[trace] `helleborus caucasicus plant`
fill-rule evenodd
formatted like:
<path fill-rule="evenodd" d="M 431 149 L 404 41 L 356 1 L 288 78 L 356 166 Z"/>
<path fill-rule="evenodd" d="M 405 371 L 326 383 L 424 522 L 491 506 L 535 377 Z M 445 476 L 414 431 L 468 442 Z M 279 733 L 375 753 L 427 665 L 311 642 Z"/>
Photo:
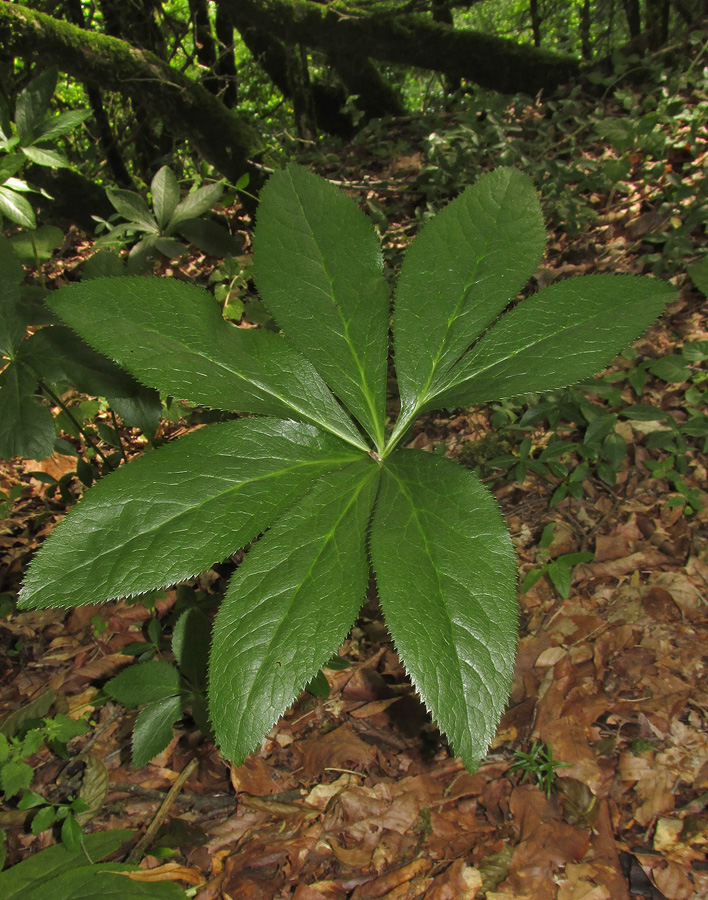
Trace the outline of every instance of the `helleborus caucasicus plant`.
<path fill-rule="evenodd" d="M 540 263 L 545 243 L 541 209 L 530 179 L 508 167 L 484 176 L 425 225 L 408 250 L 398 279 L 393 316 L 393 345 L 402 411 L 392 430 L 387 429 L 386 396 L 390 303 L 376 231 L 356 205 L 333 185 L 292 164 L 272 177 L 261 193 L 254 238 L 254 270 L 260 296 L 283 333 L 238 328 L 225 321 L 214 298 L 195 286 L 172 279 L 107 278 L 60 289 L 49 305 L 96 350 L 111 357 L 142 382 L 178 398 L 253 415 L 198 430 L 123 467 L 94 486 L 58 527 L 30 566 L 20 598 L 20 607 L 66 606 L 132 595 L 190 578 L 262 535 L 235 573 L 214 626 L 209 678 L 211 720 L 222 752 L 237 764 L 247 756 L 344 640 L 364 599 L 371 565 L 390 634 L 418 693 L 466 766 L 473 768 L 485 753 L 508 697 L 517 637 L 516 567 L 512 545 L 495 500 L 474 475 L 451 460 L 402 446 L 419 413 L 436 408 L 468 405 L 566 386 L 600 370 L 661 312 L 672 289 L 648 277 L 593 275 L 556 283 L 505 311 Z"/>

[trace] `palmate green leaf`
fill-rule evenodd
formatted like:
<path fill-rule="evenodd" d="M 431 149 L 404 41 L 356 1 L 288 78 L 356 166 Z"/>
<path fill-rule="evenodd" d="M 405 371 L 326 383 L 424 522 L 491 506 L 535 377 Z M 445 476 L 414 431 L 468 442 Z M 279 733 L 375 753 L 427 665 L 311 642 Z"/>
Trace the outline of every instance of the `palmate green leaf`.
<path fill-rule="evenodd" d="M 0 458 L 9 459 L 17 456 L 39 460 L 51 455 L 56 435 L 52 414 L 48 407 L 40 405 L 34 395 L 37 385 L 37 376 L 18 360 L 9 364 L 0 375 Z"/>
<path fill-rule="evenodd" d="M 248 554 L 233 578 L 216 620 L 210 664 L 210 711 L 217 741 L 225 755 L 238 765 L 248 755 L 344 640 L 364 599 L 368 576 L 366 532 L 381 470 L 371 458 L 365 458 L 347 468 L 322 477 L 302 500 L 293 507 Z"/>
<path fill-rule="evenodd" d="M 18 602 L 21 607 L 70 606 L 127 596 L 162 587 L 192 577 L 224 559 L 258 535 L 308 489 L 313 479 L 361 458 L 362 454 L 335 438 L 303 424 L 273 420 L 243 419 L 198 430 L 125 466 L 92 487 L 47 540 L 40 553 L 30 564 Z"/>
<path fill-rule="evenodd" d="M 465 765 L 473 769 L 485 754 L 509 695 L 517 637 L 516 564 L 513 546 L 494 498 L 470 472 L 446 459 L 419 451 L 403 450 L 386 459 L 371 530 L 371 556 L 382 607 L 393 641 L 421 698 Z"/>
<path fill-rule="evenodd" d="M 380 243 L 370 221 L 338 188 L 300 166 L 292 165 L 273 175 L 261 193 L 254 242 L 254 274 L 261 298 L 289 339 L 301 350 L 374 440 L 377 449 L 382 450 L 386 379 L 387 340 L 389 316 L 388 289 L 384 276 Z"/>
<path fill-rule="evenodd" d="M 535 270 L 542 257 L 546 241 L 540 204 L 532 183 L 527 176 L 514 169 L 501 168 L 482 177 L 426 224 L 407 250 L 396 289 L 393 327 L 396 369 L 403 412 L 401 421 L 407 423 L 435 392 L 436 386 L 462 354 L 518 293 Z"/>
<path fill-rule="evenodd" d="M 587 275 L 554 284 L 520 303 L 500 320 L 458 364 L 448 375 L 446 383 L 428 406 L 472 405 L 538 391 L 549 391 L 564 387 L 598 372 L 656 319 L 674 293 L 671 285 L 651 278 L 620 275 Z"/>
<path fill-rule="evenodd" d="M 162 166 L 152 180 L 151 187 L 152 203 L 160 230 L 164 231 L 174 212 L 179 202 L 180 196 L 179 184 L 172 170 L 167 166 Z"/>
<path fill-rule="evenodd" d="M 174 279 L 162 278 L 118 277 L 68 286 L 53 293 L 49 306 L 99 352 L 116 361 L 141 382 L 171 396 L 226 410 L 274 415 L 312 422 L 366 451 L 367 445 L 311 365 L 281 337 L 265 330 L 237 328 L 224 320 L 217 301 L 203 289 Z"/>

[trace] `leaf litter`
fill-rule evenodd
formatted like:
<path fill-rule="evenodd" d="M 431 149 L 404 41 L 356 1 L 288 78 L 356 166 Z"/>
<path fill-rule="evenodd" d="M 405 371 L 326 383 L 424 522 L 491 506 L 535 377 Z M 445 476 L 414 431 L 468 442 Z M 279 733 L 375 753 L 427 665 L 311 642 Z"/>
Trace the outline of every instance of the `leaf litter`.
<path fill-rule="evenodd" d="M 173 799 L 142 864 L 145 879 L 171 879 L 197 888 L 197 900 L 375 900 L 474 900 L 618 900 L 647 897 L 683 900 L 708 896 L 708 612 L 708 495 L 705 490 L 705 458 L 692 449 L 685 481 L 704 501 L 691 515 L 665 502 L 674 486 L 645 465 L 657 456 L 644 441 L 658 424 L 631 420 L 617 424 L 630 454 L 612 489 L 595 477 L 583 480 L 583 494 L 549 507 L 553 484 L 530 471 L 520 483 L 488 478 L 511 527 L 523 575 L 541 564 L 539 537 L 550 520 L 556 524 L 548 558 L 589 550 L 594 558 L 571 569 L 569 597 L 561 597 L 547 576 L 519 595 L 522 629 L 511 699 L 487 758 L 472 775 L 454 757 L 410 687 L 371 596 L 341 652 L 351 667 L 325 671 L 331 694 L 326 700 L 305 693 L 242 767 L 226 766 L 212 745 L 184 723 L 164 752 L 139 771 L 128 764 L 134 714 L 111 702 L 99 704 L 99 685 L 132 662 L 121 650 L 138 639 L 151 615 L 165 619 L 178 601 L 176 589 L 154 600 L 154 614 L 140 603 L 119 602 L 61 612 L 14 613 L 0 620 L 3 657 L 0 715 L 33 718 L 39 710 L 90 716 L 91 729 L 71 741 L 66 761 L 43 746 L 29 760 L 35 771 L 32 787 L 55 802 L 71 794 L 89 797 L 88 830 L 150 826 L 170 789 L 193 758 L 199 764 Z M 0 529 L 3 592 L 15 591 L 28 558 L 65 507 L 27 475 L 43 469 L 31 461 L 0 466 L 0 491 L 22 482 L 22 492 Z M 575 242 L 559 231 L 537 281 L 546 284 L 563 274 L 612 270 L 618 258 L 641 269 L 636 246 L 652 223 L 627 216 L 603 221 Z M 708 339 L 704 302 L 689 283 L 658 325 L 635 345 L 641 361 L 671 354 L 683 341 Z M 409 179 L 410 191 L 386 192 L 376 180 L 366 197 L 389 217 L 389 247 L 404 246 L 413 229 L 410 213 L 421 197 L 416 182 L 424 156 L 411 149 L 377 176 Z M 472 410 L 426 416 L 416 426 L 411 445 L 456 457 L 465 443 L 489 431 L 488 412 Z M 564 766 L 555 770 L 550 797 L 533 780 L 511 770 L 516 751 L 526 749 L 541 741 Z M 51 844 L 51 832 L 31 835 L 11 804 L 0 807 L 0 825 L 8 832 L 9 863 Z M 680 386 L 649 378 L 640 401 L 680 416 Z M 361 145 L 340 158 L 334 177 L 367 182 Z M 194 582 L 204 593 L 218 595 L 224 572 L 216 568 Z M 638 402 L 626 386 L 626 403 Z"/>

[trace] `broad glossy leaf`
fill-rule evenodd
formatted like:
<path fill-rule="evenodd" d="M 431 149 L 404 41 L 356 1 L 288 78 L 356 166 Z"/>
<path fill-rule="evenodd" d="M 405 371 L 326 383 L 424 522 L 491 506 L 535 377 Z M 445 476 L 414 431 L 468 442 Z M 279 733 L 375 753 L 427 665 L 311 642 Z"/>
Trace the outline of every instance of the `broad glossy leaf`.
<path fill-rule="evenodd" d="M 109 696 L 130 709 L 180 694 L 181 689 L 181 680 L 177 668 L 164 660 L 154 660 L 131 665 L 124 669 L 106 683 L 104 691 Z"/>
<path fill-rule="evenodd" d="M 34 211 L 28 201 L 19 193 L 7 186 L 4 187 L 0 186 L 0 216 L 5 216 L 13 222 L 23 227 L 33 229 L 37 226 Z"/>
<path fill-rule="evenodd" d="M 46 848 L 4 871 L 0 872 L 0 895 L 5 900 L 25 900 L 27 891 L 44 888 L 46 892 L 49 881 L 76 869 L 84 869 L 90 866 L 90 859 L 98 861 L 113 853 L 134 836 L 134 832 L 128 829 L 84 834 L 84 848 L 79 852 L 72 852 L 60 844 Z"/>
<path fill-rule="evenodd" d="M 123 189 L 109 189 L 105 190 L 108 199 L 118 213 L 130 222 L 145 231 L 157 234 L 159 230 L 156 219 L 143 198 L 135 192 Z"/>
<path fill-rule="evenodd" d="M 211 295 L 196 286 L 168 278 L 119 277 L 68 286 L 53 293 L 49 306 L 93 347 L 132 373 L 139 381 L 172 396 L 221 409 L 275 415 L 312 422 L 363 449 L 368 447 L 311 365 L 281 337 L 265 330 L 239 329 L 224 320 L 219 305 Z"/>
<path fill-rule="evenodd" d="M 33 146 L 22 147 L 23 154 L 32 162 L 38 165 L 53 168 L 67 168 L 71 165 L 67 157 L 59 151 L 52 149 Z"/>
<path fill-rule="evenodd" d="M 250 552 L 234 576 L 216 620 L 210 664 L 210 710 L 218 744 L 226 756 L 238 764 L 261 743 L 262 738 L 344 640 L 365 597 L 368 574 L 366 547 L 367 528 L 381 469 L 367 457 L 347 468 L 322 477 L 300 503 L 295 504 Z"/>
<path fill-rule="evenodd" d="M 10 363 L 0 375 L 0 458 L 8 459 L 17 456 L 39 460 L 51 455 L 56 437 L 54 423 L 51 412 L 48 407 L 40 405 L 34 397 L 38 379 L 23 363 L 17 361 Z"/>
<path fill-rule="evenodd" d="M 254 268 L 256 283 L 262 299 L 288 338 L 310 359 L 327 383 L 366 429 L 380 449 L 383 439 L 389 309 L 388 288 L 384 278 L 380 243 L 371 222 L 338 188 L 300 166 L 290 165 L 271 177 L 261 193 L 254 239 Z"/>
<path fill-rule="evenodd" d="M 224 187 L 222 181 L 212 184 L 206 185 L 190 192 L 177 206 L 168 224 L 168 232 L 173 232 L 184 222 L 198 217 L 211 210 L 221 197 Z"/>
<path fill-rule="evenodd" d="M 550 286 L 520 303 L 499 321 L 448 375 L 447 385 L 427 407 L 470 405 L 532 392 L 556 390 L 592 375 L 609 363 L 615 355 L 624 349 L 656 319 L 673 295 L 672 285 L 650 278 L 624 275 L 589 275 L 567 280 Z"/>
<path fill-rule="evenodd" d="M 174 212 L 179 202 L 180 196 L 179 184 L 172 170 L 167 166 L 162 166 L 152 180 L 151 187 L 152 203 L 160 230 L 164 231 Z"/>
<path fill-rule="evenodd" d="M 77 109 L 75 110 L 70 110 L 55 116 L 47 116 L 37 128 L 35 142 L 45 142 L 70 133 L 79 125 L 94 114 L 90 109 Z"/>
<path fill-rule="evenodd" d="M 501 168 L 483 176 L 426 224 L 407 250 L 397 285 L 393 326 L 396 370 L 404 413 L 421 407 L 450 368 L 518 293 L 535 270 L 543 255 L 546 239 L 539 200 L 530 178 L 515 169 Z"/>
<path fill-rule="evenodd" d="M 184 700 L 181 696 L 175 695 L 151 703 L 139 712 L 133 731 L 132 748 L 132 763 L 134 767 L 141 767 L 145 765 L 166 748 L 172 738 L 172 730 L 174 723 L 180 719 L 183 713 Z"/>
<path fill-rule="evenodd" d="M 97 483 L 49 537 L 29 567 L 19 601 L 22 607 L 70 606 L 132 595 L 161 587 L 192 577 L 224 559 L 254 538 L 308 489 L 314 478 L 360 458 L 362 454 L 329 435 L 300 423 L 263 419 L 242 419 L 198 430 L 161 449 L 146 454 Z"/>
<path fill-rule="evenodd" d="M 470 472 L 450 461 L 421 451 L 404 450 L 391 455 L 385 462 L 371 533 L 371 554 L 382 608 L 395 645 L 420 696 L 466 766 L 474 767 L 486 752 L 508 698 L 517 638 L 516 563 L 511 541 L 494 498 Z"/>

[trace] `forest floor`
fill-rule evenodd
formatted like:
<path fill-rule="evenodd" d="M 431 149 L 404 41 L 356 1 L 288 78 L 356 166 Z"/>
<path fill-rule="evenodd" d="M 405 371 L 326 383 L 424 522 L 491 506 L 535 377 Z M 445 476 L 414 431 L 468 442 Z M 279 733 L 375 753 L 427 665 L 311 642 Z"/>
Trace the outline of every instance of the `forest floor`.
<path fill-rule="evenodd" d="M 120 650 L 140 639 L 150 618 L 168 619 L 178 590 L 166 590 L 150 609 L 138 602 L 10 614 L 0 620 L 0 714 L 30 719 L 52 709 L 75 718 L 90 713 L 90 730 L 70 742 L 67 760 L 43 747 L 28 760 L 35 770 L 31 788 L 58 802 L 93 782 L 99 797 L 84 820 L 88 831 L 160 825 L 143 864 L 147 877 L 174 879 L 200 900 L 474 900 L 626 900 L 637 897 L 708 898 L 708 504 L 705 456 L 698 441 L 684 450 L 683 484 L 691 490 L 695 509 L 666 501 L 677 496 L 674 480 L 646 463 L 667 457 L 646 447 L 646 437 L 662 427 L 658 417 L 618 421 L 628 452 L 612 487 L 592 473 L 580 481 L 583 489 L 550 506 L 559 480 L 534 473 L 510 481 L 503 472 L 485 476 L 509 523 L 524 578 L 529 571 L 562 556 L 586 550 L 593 558 L 572 568 L 567 599 L 546 576 L 520 595 L 521 635 L 511 699 L 487 758 L 472 775 L 453 756 L 411 688 L 372 599 L 341 651 L 351 667 L 327 672 L 329 699 L 304 694 L 241 768 L 230 767 L 213 746 L 185 723 L 164 752 L 141 770 L 130 766 L 130 736 L 136 713 L 109 701 L 97 706 L 101 684 L 133 661 Z M 31 554 L 65 511 L 66 503 L 30 474 L 42 470 L 58 477 L 75 459 L 60 456 L 44 464 L 19 459 L 0 467 L 0 490 L 25 485 L 0 529 L 3 592 L 15 592 Z M 318 168 L 387 215 L 389 247 L 403 246 L 417 226 L 412 214 L 422 198 L 415 188 L 382 190 L 381 183 L 413 179 L 425 162 L 414 142 L 394 159 L 377 156 L 359 141 Z M 590 271 L 644 271 L 637 220 L 652 211 L 630 197 L 623 215 L 597 220 L 574 239 L 556 230 L 537 283 Z M 678 297 L 662 319 L 635 345 L 637 361 L 617 360 L 613 371 L 675 352 L 685 343 L 708 340 L 705 300 L 685 277 L 677 277 Z M 411 445 L 457 457 L 489 430 L 489 410 L 458 411 L 421 420 Z M 638 398 L 627 381 L 617 381 L 625 405 L 653 406 L 681 421 L 687 384 L 649 377 Z M 12 801 L 0 809 L 0 824 L 8 833 L 8 865 L 54 842 L 51 829 L 34 836 Z M 512 767 L 520 752 L 532 753 L 541 742 L 562 765 L 543 782 Z M 223 568 L 199 578 L 197 588 L 213 596 L 223 589 Z M 76 244 L 53 269 L 59 283 L 70 276 Z M 168 792 L 194 759 L 185 782 L 162 810 Z M 538 547 L 548 524 L 555 523 L 551 545 Z M 544 429 L 537 425 L 533 446 L 544 447 Z M 204 264 L 182 263 L 186 275 Z M 694 379 L 703 363 L 689 367 Z"/>

